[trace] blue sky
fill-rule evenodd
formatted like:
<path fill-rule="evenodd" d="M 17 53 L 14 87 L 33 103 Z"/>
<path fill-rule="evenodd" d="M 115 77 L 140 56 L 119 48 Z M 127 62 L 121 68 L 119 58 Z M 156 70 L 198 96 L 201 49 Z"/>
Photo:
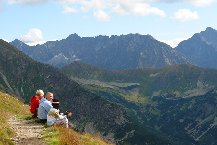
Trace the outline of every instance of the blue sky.
<path fill-rule="evenodd" d="M 194 34 L 203 31 L 208 27 L 211 27 L 217 29 L 217 0 L 0 0 L 0 38 L 8 41 L 12 41 L 16 38 L 31 45 L 51 40 L 60 40 L 65 38 L 69 35 L 75 33 L 82 37 L 90 36 L 93 37 L 99 35 L 107 35 L 107 36 L 133 33 L 138 33 L 144 35 L 149 34 L 158 40 L 165 42 L 173 46 L 178 42 L 189 38 Z"/>

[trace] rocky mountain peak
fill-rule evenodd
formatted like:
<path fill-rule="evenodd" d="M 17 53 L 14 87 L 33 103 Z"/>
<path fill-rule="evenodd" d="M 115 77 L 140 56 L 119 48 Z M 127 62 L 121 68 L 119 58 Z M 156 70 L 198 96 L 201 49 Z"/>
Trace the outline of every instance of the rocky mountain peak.
<path fill-rule="evenodd" d="M 80 39 L 82 37 L 78 36 L 79 35 L 75 33 L 70 35 L 65 39 L 69 40 L 73 40 Z"/>
<path fill-rule="evenodd" d="M 217 63 L 216 65 L 217 59 L 217 31 L 214 29 L 210 27 L 207 27 L 205 31 L 202 31 L 199 33 L 194 34 L 191 38 L 180 43 L 176 48 L 176 50 L 182 54 L 192 62 L 190 63 L 197 65 L 201 67 L 212 68 L 217 68 Z"/>

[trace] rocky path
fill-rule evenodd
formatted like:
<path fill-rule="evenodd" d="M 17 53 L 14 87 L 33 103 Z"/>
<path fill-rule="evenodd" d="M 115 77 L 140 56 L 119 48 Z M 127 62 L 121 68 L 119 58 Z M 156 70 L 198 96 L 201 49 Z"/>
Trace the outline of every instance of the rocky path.
<path fill-rule="evenodd" d="M 15 143 L 17 145 L 46 145 L 42 140 L 42 133 L 44 129 L 43 125 L 35 122 L 34 120 L 23 120 L 19 119 L 15 116 L 14 116 L 10 118 L 8 122 L 11 128 L 12 129 L 16 132 L 16 136 L 13 138 L 12 139 Z"/>

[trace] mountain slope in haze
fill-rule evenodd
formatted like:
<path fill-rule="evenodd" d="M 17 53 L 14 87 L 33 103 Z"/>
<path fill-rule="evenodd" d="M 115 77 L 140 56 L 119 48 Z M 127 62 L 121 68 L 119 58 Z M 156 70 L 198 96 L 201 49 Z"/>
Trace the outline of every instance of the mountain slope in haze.
<path fill-rule="evenodd" d="M 177 145 L 195 144 L 199 145 L 216 144 L 217 142 L 215 138 L 217 125 L 216 121 L 217 107 L 216 103 L 217 101 L 217 70 L 213 69 L 205 69 L 190 65 L 178 65 L 157 69 L 141 69 L 122 71 L 114 71 L 106 70 L 76 62 L 64 67 L 62 71 L 68 75 L 72 79 L 77 80 L 80 84 L 85 86 L 91 90 L 103 95 L 109 99 L 118 103 L 124 106 L 136 114 L 134 118 L 143 125 L 155 129 L 164 134 L 164 137 L 169 139 L 172 144 Z"/>
<path fill-rule="evenodd" d="M 72 119 L 73 123 L 75 123 L 77 129 L 88 132 L 99 134 L 105 138 L 111 141 L 116 142 L 119 144 L 168 144 L 167 139 L 163 139 L 157 134 L 152 132 L 145 127 L 139 127 L 139 125 L 128 113 L 123 106 L 107 100 L 85 89 L 76 82 L 71 80 L 59 71 L 48 65 L 45 65 L 34 61 L 11 45 L 4 41 L 0 39 L 0 89 L 12 94 L 15 94 L 25 101 L 25 102 L 29 102 L 30 96 L 35 94 L 35 89 L 43 89 L 45 92 L 50 91 L 54 93 L 55 97 L 61 99 L 61 110 L 69 110 L 73 111 L 74 115 Z"/>
<path fill-rule="evenodd" d="M 210 27 L 209 26 L 206 30 L 199 33 L 194 34 L 191 38 L 180 43 L 176 48 L 176 50 L 182 54 L 187 58 L 189 59 L 191 63 L 201 67 L 210 68 L 217 68 L 217 42 L 217 31 L 214 29 Z"/>
<path fill-rule="evenodd" d="M 217 78 L 216 80 L 217 71 L 213 69 L 205 69 L 201 68 L 191 65 L 175 65 L 167 67 L 155 69 L 153 68 L 136 69 L 121 71 L 114 71 L 102 69 L 93 66 L 82 64 L 78 62 L 75 62 L 62 68 L 62 71 L 69 77 L 73 79 L 76 78 L 90 80 L 98 80 L 104 82 L 128 83 L 140 84 L 137 87 L 139 88 L 142 95 L 149 96 L 160 95 L 178 97 L 176 98 L 183 97 L 189 97 L 201 94 L 205 94 L 207 92 L 211 89 L 217 87 Z"/>
<path fill-rule="evenodd" d="M 52 65 L 57 67 L 61 67 L 65 65 L 70 63 L 75 60 L 79 60 L 83 63 L 90 64 L 100 67 L 105 68 L 121 70 L 124 69 L 136 68 L 151 67 L 161 67 L 174 64 L 187 63 L 189 62 L 185 58 L 178 54 L 168 45 L 164 43 L 158 41 L 149 35 L 130 34 L 126 35 L 107 37 L 109 36 L 85 37 L 80 37 L 76 34 L 72 34 L 65 39 L 58 41 L 50 41 L 45 43 L 45 44 L 33 46 L 29 46 L 29 49 L 26 49 L 26 45 L 23 45 L 22 41 L 16 40 L 10 43 L 26 54 L 39 62 L 48 63 Z"/>

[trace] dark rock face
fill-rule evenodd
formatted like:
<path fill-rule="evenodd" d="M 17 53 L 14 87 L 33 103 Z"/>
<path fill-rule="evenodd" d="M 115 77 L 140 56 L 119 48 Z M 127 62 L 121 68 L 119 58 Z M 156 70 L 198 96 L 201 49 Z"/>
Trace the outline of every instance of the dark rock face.
<path fill-rule="evenodd" d="M 39 62 L 48 63 L 52 65 L 57 67 L 61 67 L 74 61 L 75 60 L 79 60 L 83 63 L 90 64 L 100 67 L 105 68 L 121 70 L 124 69 L 139 68 L 148 67 L 163 67 L 169 65 L 175 64 L 188 63 L 186 59 L 180 55 L 176 53 L 174 49 L 164 43 L 158 41 L 149 35 L 130 34 L 126 35 L 107 37 L 109 36 L 85 37 L 80 37 L 76 34 L 72 34 L 65 39 L 58 41 L 52 41 L 44 43 L 46 44 L 29 47 L 29 49 L 24 49 L 24 45 L 19 45 L 23 43 L 21 42 L 17 43 L 18 39 L 10 43 L 23 52 Z M 57 57 L 61 55 L 61 58 Z"/>
<path fill-rule="evenodd" d="M 189 59 L 191 63 L 201 67 L 210 68 L 217 68 L 217 31 L 209 27 L 206 30 L 196 34 L 189 39 L 182 42 L 176 47 L 176 50 Z"/>

